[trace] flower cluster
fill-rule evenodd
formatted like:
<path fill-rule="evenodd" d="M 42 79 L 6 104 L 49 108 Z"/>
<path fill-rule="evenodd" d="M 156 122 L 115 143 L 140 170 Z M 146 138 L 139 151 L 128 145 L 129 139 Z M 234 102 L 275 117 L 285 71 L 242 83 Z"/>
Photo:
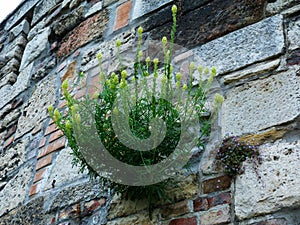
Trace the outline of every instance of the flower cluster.
<path fill-rule="evenodd" d="M 243 172 L 242 167 L 243 162 L 247 160 L 255 160 L 257 159 L 259 155 L 258 146 L 250 144 L 249 142 L 247 143 L 241 141 L 236 137 L 229 137 L 229 135 L 226 135 L 226 136 L 223 140 L 221 145 L 217 153 L 216 158 L 219 161 L 223 164 L 225 173 L 233 177 L 237 176 Z"/>

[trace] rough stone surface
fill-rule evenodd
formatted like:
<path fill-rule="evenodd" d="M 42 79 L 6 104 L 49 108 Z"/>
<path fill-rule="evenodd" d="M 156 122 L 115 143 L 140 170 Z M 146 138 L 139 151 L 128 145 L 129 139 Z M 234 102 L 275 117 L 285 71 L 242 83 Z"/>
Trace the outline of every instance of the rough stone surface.
<path fill-rule="evenodd" d="M 82 174 L 78 174 L 79 171 L 77 167 L 73 167 L 71 163 L 73 156 L 70 154 L 72 150 L 69 148 L 67 148 L 59 152 L 59 154 L 56 159 L 53 163 L 50 176 L 47 179 L 46 183 L 45 190 L 53 188 L 52 187 L 52 183 L 54 179 L 55 181 L 55 187 L 59 187 L 65 185 L 63 184 L 69 183 L 73 180 L 74 182 L 74 179 L 82 177 Z M 61 168 L 65 168 L 62 172 Z"/>
<path fill-rule="evenodd" d="M 31 72 L 33 65 L 33 63 L 31 63 L 31 64 L 21 71 L 18 77 L 16 82 L 13 86 L 9 85 L 7 85 L 1 88 L 0 91 L 0 95 L 2 98 L 0 102 L 0 109 L 4 106 L 10 101 L 21 93 L 28 88 L 28 84 L 31 76 Z"/>
<path fill-rule="evenodd" d="M 297 0 L 274 0 L 272 1 L 268 1 L 271 2 L 267 4 L 266 10 L 269 14 L 273 14 L 283 10 L 284 9 L 286 9 L 288 7 L 296 4 L 300 2 Z"/>
<path fill-rule="evenodd" d="M 200 214 L 200 224 L 203 225 L 209 225 L 220 224 L 228 222 L 230 222 L 230 209 L 229 205 L 223 205 L 213 208 L 212 208 L 208 211 L 204 212 Z"/>
<path fill-rule="evenodd" d="M 103 2 L 101 1 L 97 3 L 90 8 L 85 15 L 85 17 L 88 17 L 97 12 L 101 10 L 103 6 Z"/>
<path fill-rule="evenodd" d="M 0 212 L 0 216 L 4 214 L 7 210 L 9 211 L 17 207 L 20 203 L 22 204 L 26 196 L 27 188 L 31 179 L 32 173 L 32 166 L 28 166 L 21 169 L 20 170 L 17 175 L 12 178 L 6 185 L 2 191 L 0 193 L 1 205 Z"/>
<path fill-rule="evenodd" d="M 48 37 L 50 33 L 50 28 L 45 28 L 30 41 L 27 45 L 24 51 L 24 53 L 21 64 L 20 69 L 21 70 L 24 68 L 40 55 L 48 46 Z M 37 47 L 38 45 L 38 49 Z"/>
<path fill-rule="evenodd" d="M 291 20 L 288 25 L 287 31 L 287 35 L 289 44 L 289 48 L 290 50 L 294 50 L 300 47 L 300 19 L 298 18 Z"/>
<path fill-rule="evenodd" d="M 32 21 L 31 24 L 35 24 L 47 13 L 59 2 L 61 1 L 59 0 L 44 0 L 39 2 L 35 8 Z"/>
<path fill-rule="evenodd" d="M 248 83 L 233 89 L 227 94 L 223 109 L 222 130 L 223 134 L 230 131 L 234 135 L 238 135 L 255 132 L 277 125 L 291 121 L 300 115 L 300 97 L 299 99 L 300 91 L 300 77 L 296 75 L 296 71 L 292 69 L 290 70 L 273 76 Z"/>
<path fill-rule="evenodd" d="M 166 4 L 172 2 L 172 0 L 139 0 L 141 1 L 136 1 L 133 11 L 132 18 L 133 20 L 138 18 L 144 15 L 145 15 L 150 12 L 153 11 L 158 8 L 161 7 Z"/>
<path fill-rule="evenodd" d="M 205 44 L 200 47 L 195 49 L 200 58 L 210 67 L 215 66 L 219 74 L 220 74 L 236 70 L 244 66 L 272 57 L 281 53 L 283 49 L 284 43 L 282 16 L 273 16 L 275 17 L 268 18 L 262 21 L 239 30 L 231 33 L 225 36 Z"/>
<path fill-rule="evenodd" d="M 50 104 L 54 104 L 56 99 L 55 89 L 56 85 L 54 76 L 48 78 L 37 84 L 36 90 L 34 92 L 32 96 L 27 104 L 24 108 L 26 115 L 22 115 L 19 120 L 18 127 L 16 134 L 16 138 L 20 137 L 31 130 L 36 126 L 40 124 L 44 119 L 48 117 L 47 109 Z"/>
<path fill-rule="evenodd" d="M 261 163 L 255 171 L 253 164 L 247 164 L 245 168 L 245 173 L 237 178 L 236 182 L 235 211 L 239 219 L 249 218 L 258 215 L 274 212 L 287 207 L 300 207 L 300 179 L 299 181 L 300 173 L 299 167 L 300 163 L 300 143 L 299 141 L 292 143 L 282 141 L 278 141 L 273 145 L 264 145 L 260 147 L 260 151 L 262 159 L 262 165 Z"/>

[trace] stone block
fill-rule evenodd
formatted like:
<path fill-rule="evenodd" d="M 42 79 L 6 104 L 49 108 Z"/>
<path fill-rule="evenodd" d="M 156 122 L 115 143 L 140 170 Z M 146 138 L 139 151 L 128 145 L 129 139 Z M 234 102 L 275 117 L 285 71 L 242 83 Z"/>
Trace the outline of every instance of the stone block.
<path fill-rule="evenodd" d="M 231 182 L 231 178 L 228 176 L 221 176 L 223 177 L 218 177 L 210 179 L 209 179 L 202 181 L 202 185 L 203 193 L 206 194 L 219 191 L 225 190 L 230 188 Z"/>
<path fill-rule="evenodd" d="M 128 2 L 121 4 L 123 5 L 118 6 L 116 14 L 114 29 L 114 31 L 119 29 L 125 26 L 129 23 L 130 18 L 130 14 L 132 3 L 132 1 L 128 1 Z"/>
<path fill-rule="evenodd" d="M 267 4 L 266 8 L 266 12 L 269 14 L 273 14 L 277 13 L 294 5 L 299 4 L 299 1 L 297 0 L 274 0 L 272 1 L 268 1 L 271 2 Z"/>
<path fill-rule="evenodd" d="M 34 9 L 34 12 L 31 24 L 34 25 L 44 16 L 52 10 L 50 9 L 53 9 L 59 1 L 60 0 L 42 0 L 44 1 L 39 1 L 39 2 Z"/>
<path fill-rule="evenodd" d="M 227 73 L 231 71 L 234 71 L 242 67 L 273 57 L 282 53 L 284 45 L 284 38 L 283 31 L 282 16 L 273 16 L 257 23 L 236 31 L 196 48 L 195 50 L 198 55 L 207 65 L 209 67 L 215 66 L 219 74 Z"/>
<path fill-rule="evenodd" d="M 103 6 L 103 2 L 101 1 L 95 4 L 91 7 L 90 7 L 85 15 L 85 17 L 88 17 L 92 15 L 101 10 Z"/>
<path fill-rule="evenodd" d="M 1 203 L 0 212 L 0 216 L 2 216 L 7 210 L 9 211 L 17 207 L 19 205 L 17 204 L 22 204 L 26 196 L 27 190 L 27 189 L 23 187 L 28 187 L 32 177 L 32 168 L 31 166 L 27 166 L 23 168 L 11 179 L 9 181 L 5 186 L 3 190 L 1 190 L 0 195 Z"/>
<path fill-rule="evenodd" d="M 0 91 L 0 96 L 2 96 L 2 98 L 0 102 L 0 109 L 7 104 L 21 93 L 28 88 L 28 84 L 31 76 L 31 72 L 33 65 L 33 63 L 32 63 L 20 72 L 18 78 L 16 82 L 13 86 L 9 85 L 7 85 L 1 88 Z"/>
<path fill-rule="evenodd" d="M 69 148 L 60 151 L 59 154 L 56 159 L 52 164 L 53 165 L 50 173 L 47 179 L 46 185 L 43 190 L 47 190 L 52 188 L 52 183 L 54 179 L 55 181 L 55 187 L 58 187 L 63 186 L 67 183 L 77 180 L 83 176 L 85 174 L 79 174 L 79 168 L 74 166 L 72 166 L 72 160 L 73 156 L 70 153 L 73 151 Z"/>
<path fill-rule="evenodd" d="M 300 141 L 298 141 L 291 143 L 283 141 L 278 141 L 271 145 L 267 144 L 260 147 L 259 150 L 263 162 L 256 167 L 251 163 L 247 163 L 245 166 L 245 173 L 237 177 L 235 191 L 235 211 L 238 219 L 250 218 L 258 215 L 267 214 L 291 207 L 296 208 L 300 206 L 300 179 L 299 181 L 300 173 L 299 167 L 300 159 Z"/>
<path fill-rule="evenodd" d="M 59 48 L 57 52 L 57 57 L 61 57 L 69 55 L 72 51 L 85 44 L 93 40 L 98 39 L 102 40 L 103 36 L 103 32 L 106 30 L 108 21 L 108 10 L 104 9 L 106 10 L 103 10 L 99 13 L 89 18 L 81 23 L 69 33 L 68 34 L 68 35 L 64 37 Z"/>
<path fill-rule="evenodd" d="M 22 115 L 19 120 L 18 127 L 16 134 L 16 138 L 20 137 L 26 133 L 30 131 L 36 126 L 43 122 L 48 116 L 48 112 L 47 109 L 49 105 L 55 103 L 56 89 L 55 76 L 51 76 L 37 84 L 36 88 L 34 92 L 28 102 L 24 107 L 24 111 L 26 111 L 26 115 Z"/>
<path fill-rule="evenodd" d="M 210 1 L 209 4 L 205 4 L 198 8 L 187 12 L 181 15 L 179 10 L 177 31 L 175 39 L 175 43 L 189 48 L 200 45 L 229 33 L 233 31 L 254 23 L 262 19 L 264 15 L 264 2 L 261 0 L 255 0 L 251 1 L 247 0 L 237 0 L 233 3 L 229 0 L 218 0 L 214 1 Z M 148 26 L 154 28 L 151 32 L 151 39 L 159 40 L 164 36 L 170 36 L 172 22 L 166 23 L 159 27 L 151 26 L 151 21 L 148 21 Z M 153 16 L 153 23 L 155 24 L 162 18 Z M 171 10 L 166 15 L 171 21 Z M 194 1 L 196 5 L 200 4 L 198 0 Z"/>
<path fill-rule="evenodd" d="M 281 124 L 292 121 L 300 114 L 299 106 L 300 104 L 299 94 L 300 84 L 300 77 L 296 75 L 295 69 L 291 69 L 288 71 L 262 79 L 246 83 L 229 91 L 223 106 L 222 124 L 222 131 L 224 136 L 227 131 L 238 136 L 249 133 L 253 133 Z"/>
<path fill-rule="evenodd" d="M 136 2 L 134 6 L 132 16 L 132 20 L 134 20 L 151 12 L 173 1 L 171 0 L 141 0 Z"/>
<path fill-rule="evenodd" d="M 294 50 L 300 47 L 300 18 L 295 18 L 297 19 L 291 19 L 288 24 L 287 29 L 287 35 L 289 47 L 289 50 Z"/>
<path fill-rule="evenodd" d="M 12 29 L 9 33 L 10 39 L 12 40 L 20 34 L 22 34 L 22 33 L 27 35 L 29 33 L 30 27 L 30 26 L 27 20 L 25 18 L 22 22 Z"/>
<path fill-rule="evenodd" d="M 188 213 L 191 212 L 190 202 L 187 200 L 163 207 L 161 211 L 161 215 L 163 218 L 170 219 L 174 217 L 177 217 Z"/>
<path fill-rule="evenodd" d="M 41 53 L 45 51 L 49 46 L 48 39 L 50 33 L 50 29 L 49 27 L 40 31 L 40 33 L 35 36 L 26 46 L 21 63 L 20 70 L 21 70 L 31 63 L 34 60 L 39 56 L 41 55 Z M 38 45 L 38 49 L 37 47 Z"/>

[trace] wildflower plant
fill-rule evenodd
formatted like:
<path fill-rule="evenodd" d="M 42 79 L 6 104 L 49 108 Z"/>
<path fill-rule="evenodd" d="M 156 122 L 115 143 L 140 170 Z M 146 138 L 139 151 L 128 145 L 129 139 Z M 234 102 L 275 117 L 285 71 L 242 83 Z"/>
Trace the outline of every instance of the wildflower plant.
<path fill-rule="evenodd" d="M 258 146 L 254 145 L 249 142 L 245 142 L 241 141 L 236 137 L 231 137 L 227 134 L 226 136 L 223 140 L 221 145 L 217 153 L 216 158 L 223 165 L 225 173 L 232 177 L 236 177 L 238 175 L 243 173 L 243 168 L 242 166 L 244 161 L 248 160 L 256 162 L 259 162 L 259 155 Z"/>
<path fill-rule="evenodd" d="M 77 100 L 70 94 L 67 79 L 62 83 L 62 92 L 68 108 L 67 112 L 64 116 L 50 105 L 48 109 L 50 116 L 67 138 L 73 154 L 73 164 L 79 166 L 81 172 L 87 170 L 91 177 L 97 177 L 114 191 L 124 197 L 132 200 L 147 199 L 150 216 L 154 206 L 157 202 L 170 200 L 166 189 L 174 182 L 179 170 L 186 164 L 191 156 L 191 150 L 196 146 L 204 148 L 204 138 L 209 135 L 211 120 L 215 118 L 224 99 L 221 95 L 215 94 L 213 110 L 208 109 L 208 92 L 211 84 L 217 73 L 214 67 L 210 69 L 198 67 L 197 71 L 201 79 L 195 86 L 193 82 L 196 69 L 194 61 L 190 63 L 189 76 L 186 83 L 182 80 L 182 73 L 173 71 L 172 59 L 175 33 L 176 29 L 176 18 L 177 8 L 174 4 L 172 8 L 173 23 L 170 41 L 164 36 L 161 41 L 164 57 L 162 61 L 157 58 L 144 57 L 145 53 L 142 49 L 142 41 L 143 27 L 138 27 L 138 41 L 135 60 L 133 66 L 133 74 L 127 73 L 128 69 L 123 66 L 120 51 L 122 44 L 120 40 L 116 40 L 117 56 L 121 66 L 120 70 L 106 75 L 101 65 L 103 58 L 101 52 L 97 55 L 100 71 L 100 82 L 103 90 L 93 96 L 87 96 L 82 100 Z M 210 119 L 206 116 L 210 110 Z M 205 81 L 204 77 L 208 77 Z"/>

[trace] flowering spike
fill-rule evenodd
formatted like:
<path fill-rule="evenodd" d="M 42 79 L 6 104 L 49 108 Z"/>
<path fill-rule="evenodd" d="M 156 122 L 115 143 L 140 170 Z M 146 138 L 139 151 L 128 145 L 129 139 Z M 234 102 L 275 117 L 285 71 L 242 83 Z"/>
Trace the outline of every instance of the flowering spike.
<path fill-rule="evenodd" d="M 122 40 L 118 39 L 116 41 L 116 46 L 119 47 L 121 46 L 121 41 Z"/>
<path fill-rule="evenodd" d="M 176 5 L 173 5 L 172 8 L 172 13 L 175 14 L 176 14 L 178 9 Z"/>

